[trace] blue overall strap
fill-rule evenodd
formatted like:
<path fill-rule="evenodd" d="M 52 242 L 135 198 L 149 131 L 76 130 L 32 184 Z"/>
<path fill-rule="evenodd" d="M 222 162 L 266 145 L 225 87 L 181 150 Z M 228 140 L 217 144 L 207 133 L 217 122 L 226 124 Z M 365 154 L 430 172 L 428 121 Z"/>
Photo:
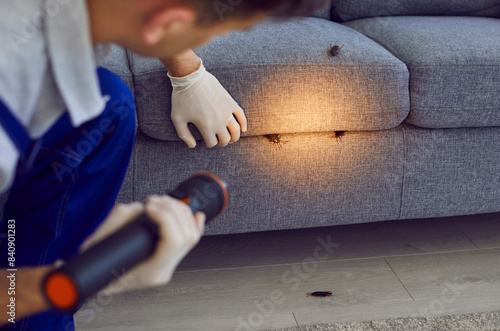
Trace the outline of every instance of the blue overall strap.
<path fill-rule="evenodd" d="M 0 124 L 8 135 L 19 151 L 20 159 L 24 166 L 31 168 L 34 160 L 40 148 L 40 140 L 32 141 L 27 131 L 19 121 L 15 118 L 1 99 L 0 100 Z"/>

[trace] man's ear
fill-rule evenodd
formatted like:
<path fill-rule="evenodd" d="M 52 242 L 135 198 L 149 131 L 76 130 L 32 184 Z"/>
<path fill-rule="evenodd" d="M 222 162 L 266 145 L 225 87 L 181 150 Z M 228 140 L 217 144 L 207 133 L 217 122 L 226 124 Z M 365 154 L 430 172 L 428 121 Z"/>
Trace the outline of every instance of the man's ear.
<path fill-rule="evenodd" d="M 148 19 L 143 26 L 142 33 L 144 42 L 149 45 L 153 45 L 160 41 L 164 36 L 177 31 L 181 28 L 187 26 L 193 22 L 194 22 L 196 14 L 193 10 L 187 7 L 167 7 L 155 11 Z"/>

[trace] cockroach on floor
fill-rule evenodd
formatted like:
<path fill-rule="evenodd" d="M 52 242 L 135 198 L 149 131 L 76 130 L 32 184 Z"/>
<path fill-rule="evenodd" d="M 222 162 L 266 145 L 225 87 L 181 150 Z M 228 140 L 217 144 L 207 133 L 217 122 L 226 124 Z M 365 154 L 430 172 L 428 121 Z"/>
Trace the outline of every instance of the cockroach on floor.
<path fill-rule="evenodd" d="M 334 135 L 330 138 L 336 138 L 337 142 L 337 143 L 342 142 L 342 138 L 346 133 L 348 131 L 334 131 Z"/>
<path fill-rule="evenodd" d="M 345 45 L 344 43 L 341 47 L 337 45 L 333 45 L 333 47 L 330 43 L 330 46 L 329 55 L 333 57 L 337 57 L 340 58 L 339 55 L 340 51 L 344 46 Z"/>
<path fill-rule="evenodd" d="M 282 147 L 281 143 L 286 143 L 289 141 L 285 141 L 281 140 L 281 138 L 280 134 L 270 134 L 265 136 L 270 142 L 278 144 L 279 148 L 283 148 Z"/>
<path fill-rule="evenodd" d="M 330 291 L 318 291 L 314 292 L 306 293 L 307 298 L 308 297 L 310 296 L 317 297 L 327 297 L 332 296 L 332 292 Z"/>

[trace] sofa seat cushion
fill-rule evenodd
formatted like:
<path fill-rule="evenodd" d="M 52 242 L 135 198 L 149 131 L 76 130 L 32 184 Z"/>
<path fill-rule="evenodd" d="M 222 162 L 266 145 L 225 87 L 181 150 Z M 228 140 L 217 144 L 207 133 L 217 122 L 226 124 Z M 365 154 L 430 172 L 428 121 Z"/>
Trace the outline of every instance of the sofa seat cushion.
<path fill-rule="evenodd" d="M 226 211 L 207 226 L 205 234 L 209 235 L 291 229 L 399 219 L 404 167 L 404 137 L 401 128 L 380 131 L 348 132 L 343 138 L 343 143 L 338 143 L 326 133 L 308 133 L 284 134 L 283 138 L 289 142 L 282 149 L 260 136 L 242 138 L 238 143 L 222 148 L 208 149 L 200 145 L 189 151 L 183 142 L 166 142 L 151 138 L 140 131 L 137 136 L 134 154 L 135 163 L 129 173 L 133 178 L 133 201 L 143 201 L 152 194 L 163 194 L 170 191 L 184 179 L 199 171 L 208 171 L 216 174 L 227 183 L 230 193 L 229 204 Z"/>
<path fill-rule="evenodd" d="M 500 19 L 477 17 L 392 17 L 363 19 L 344 24 L 359 31 L 382 45 L 407 65 L 410 72 L 411 111 L 407 122 L 417 126 L 431 128 L 446 128 L 500 126 Z"/>
<path fill-rule="evenodd" d="M 421 128 L 410 125 L 403 125 L 405 148 L 404 183 L 402 192 L 401 219 L 409 219 L 492 213 L 500 211 L 500 174 L 498 161 L 500 157 L 500 127 L 482 128 L 430 129 Z"/>
<path fill-rule="evenodd" d="M 345 22 L 358 19 L 365 18 L 387 16 L 443 16 L 447 15 L 456 16 L 477 16 L 500 17 L 500 2 L 497 0 L 452 0 L 393 0 L 389 1 L 373 0 L 336 0 L 332 2 L 331 15 L 333 20 L 337 22 Z"/>
<path fill-rule="evenodd" d="M 281 22 L 267 21 L 246 32 L 234 32 L 227 36 L 215 38 L 210 44 L 194 50 L 203 60 L 206 67 L 244 108 L 249 122 L 249 129 L 245 136 L 252 136 L 276 133 L 320 132 L 339 130 L 375 130 L 397 127 L 409 114 L 409 98 L 408 89 L 409 75 L 405 65 L 384 48 L 356 31 L 337 23 L 317 18 L 307 18 Z M 169 141 L 180 141 L 170 118 L 171 85 L 166 70 L 158 60 L 132 55 L 130 59 L 134 79 L 139 126 L 144 133 L 154 138 Z M 339 58 L 327 55 L 331 43 L 345 44 Z M 202 136 L 193 128 L 194 137 L 199 140 Z"/>

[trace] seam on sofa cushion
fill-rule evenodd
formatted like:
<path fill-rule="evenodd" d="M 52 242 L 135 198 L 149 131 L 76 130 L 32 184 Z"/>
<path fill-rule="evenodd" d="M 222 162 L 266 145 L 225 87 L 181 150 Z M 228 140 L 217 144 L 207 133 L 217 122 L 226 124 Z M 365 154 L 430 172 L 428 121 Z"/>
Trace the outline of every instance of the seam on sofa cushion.
<path fill-rule="evenodd" d="M 133 57 L 128 49 L 124 48 L 125 52 L 129 71 L 131 73 L 131 77 L 133 86 L 133 90 L 134 100 L 136 103 L 135 111 L 136 113 L 136 137 L 140 129 L 139 120 L 139 116 L 137 108 L 137 102 L 136 93 L 137 89 L 136 80 L 136 76 L 132 70 L 132 65 Z"/>
<path fill-rule="evenodd" d="M 314 68 L 322 67 L 329 68 L 336 67 L 340 69 L 344 68 L 348 68 L 350 69 L 355 68 L 367 70 L 365 69 L 370 68 L 401 68 L 403 65 L 406 66 L 399 58 L 398 60 L 402 62 L 399 64 L 384 64 L 380 65 L 368 63 L 364 64 L 357 64 L 317 63 L 306 63 L 302 64 L 296 63 L 268 63 L 261 65 L 245 65 L 245 69 L 258 68 L 263 68 L 265 69 L 274 66 L 282 68 L 283 66 L 292 67 L 316 67 Z M 213 67 L 207 67 L 207 71 L 213 70 L 220 71 L 224 71 L 235 72 L 235 70 L 241 71 L 241 65 L 227 67 L 229 66 L 212 68 Z M 168 70 L 157 69 L 152 70 L 146 70 L 139 73 L 134 73 L 133 76 L 140 77 L 160 73 L 166 73 Z"/>
<path fill-rule="evenodd" d="M 137 181 L 137 149 L 139 145 L 135 144 L 132 154 L 132 173 L 131 175 L 133 180 L 131 184 L 132 184 L 132 197 L 133 201 L 137 201 L 136 185 Z M 132 81 L 134 88 L 134 100 L 136 100 L 136 76 L 132 69 L 133 65 L 133 57 L 130 51 L 125 48 L 127 63 L 132 76 Z M 136 131 L 135 136 L 137 137 L 140 131 L 139 119 L 139 115 L 137 109 L 137 104 L 136 107 Z"/>
<path fill-rule="evenodd" d="M 414 63 L 415 64 L 409 63 L 408 65 L 409 69 L 429 68 L 444 67 L 457 67 L 474 68 L 479 67 L 483 68 L 486 67 L 490 67 L 495 69 L 499 69 L 498 68 L 500 64 L 500 60 L 498 64 L 477 64 L 477 65 L 457 63 L 453 64 L 443 64 L 439 63 L 433 64 L 427 64 L 429 65 L 424 64 Z"/>
<path fill-rule="evenodd" d="M 403 164 L 402 175 L 401 194 L 400 205 L 398 219 L 401 219 L 403 211 L 402 210 L 404 203 L 403 205 L 403 201 L 405 194 L 405 185 L 406 165 L 407 160 L 406 145 L 406 140 L 405 129 L 404 125 L 401 125 L 402 136 L 403 144 Z"/>
<path fill-rule="evenodd" d="M 132 193 L 133 201 L 137 201 L 138 200 L 136 191 L 137 175 L 137 170 L 136 172 L 137 166 L 137 154 L 136 149 L 138 148 L 134 148 L 133 155 L 132 175 L 133 180 L 132 187 Z"/>
<path fill-rule="evenodd" d="M 459 107 L 453 106 L 441 106 L 437 107 L 431 106 L 427 106 L 424 108 L 413 108 L 413 111 L 425 111 L 431 109 L 436 109 L 440 110 L 445 109 L 455 109 L 459 108 Z M 471 110 L 489 110 L 498 111 L 498 107 L 478 107 L 470 108 L 460 107 L 460 108 L 461 112 L 462 110 L 466 111 Z"/>

